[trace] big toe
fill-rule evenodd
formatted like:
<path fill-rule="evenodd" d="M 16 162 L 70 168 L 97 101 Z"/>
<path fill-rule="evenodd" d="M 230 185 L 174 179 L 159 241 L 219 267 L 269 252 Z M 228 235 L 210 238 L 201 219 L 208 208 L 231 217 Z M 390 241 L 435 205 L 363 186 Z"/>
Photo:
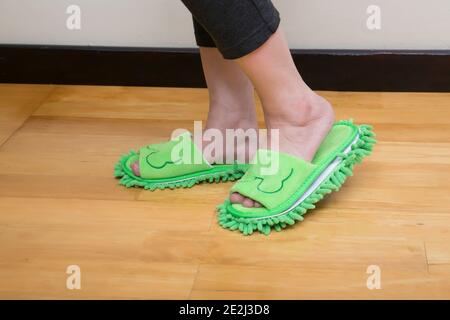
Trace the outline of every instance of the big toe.
<path fill-rule="evenodd" d="M 239 203 L 245 207 L 251 208 L 254 207 L 259 208 L 263 207 L 262 204 L 257 201 L 254 201 L 253 199 L 246 197 L 241 194 L 237 192 L 235 192 L 230 195 L 230 200 L 231 202 L 236 204 Z"/>
<path fill-rule="evenodd" d="M 235 192 L 230 195 L 230 201 L 233 203 L 242 203 L 244 201 L 245 197 L 240 194 L 236 192 Z"/>
<path fill-rule="evenodd" d="M 131 164 L 131 168 L 133 172 L 136 176 L 140 176 L 140 172 L 139 161 L 137 161 Z"/>

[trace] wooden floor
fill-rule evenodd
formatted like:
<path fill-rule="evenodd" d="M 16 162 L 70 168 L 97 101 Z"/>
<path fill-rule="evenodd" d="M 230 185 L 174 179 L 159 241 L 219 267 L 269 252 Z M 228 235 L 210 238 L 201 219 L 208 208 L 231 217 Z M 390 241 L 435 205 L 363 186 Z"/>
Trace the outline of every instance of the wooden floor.
<path fill-rule="evenodd" d="M 301 223 L 280 233 L 247 237 L 219 228 L 213 209 L 226 197 L 231 184 L 201 185 L 189 190 L 161 191 L 154 192 L 123 188 L 112 178 L 113 166 L 120 155 L 133 148 L 167 139 L 173 129 L 181 127 L 191 128 L 194 120 L 205 120 L 207 106 L 207 92 L 202 89 L 132 88 L 116 87 L 13 85 L 0 85 L 0 298 L 64 298 L 229 299 L 382 298 L 450 298 L 450 94 L 398 93 L 322 93 L 334 104 L 339 119 L 351 118 L 374 125 L 379 141 L 372 156 L 356 169 L 355 174 L 340 191 L 328 197 Z M 66 267 L 77 264 L 81 269 L 81 290 L 67 290 L 66 285 Z M 369 290 L 366 285 L 368 265 L 378 265 L 381 270 L 381 289 Z"/>

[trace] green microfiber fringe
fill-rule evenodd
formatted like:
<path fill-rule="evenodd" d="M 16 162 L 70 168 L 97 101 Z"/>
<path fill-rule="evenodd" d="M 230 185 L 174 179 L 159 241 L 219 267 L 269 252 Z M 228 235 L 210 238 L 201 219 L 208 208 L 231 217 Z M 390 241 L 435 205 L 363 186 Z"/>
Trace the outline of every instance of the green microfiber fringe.
<path fill-rule="evenodd" d="M 343 159 L 343 160 L 331 175 L 325 180 L 321 184 L 314 192 L 301 203 L 290 211 L 282 215 L 270 216 L 262 218 L 238 218 L 229 213 L 226 208 L 230 203 L 229 198 L 222 204 L 218 206 L 218 217 L 219 223 L 223 228 L 231 230 L 238 230 L 245 235 L 251 235 L 255 230 L 265 235 L 269 235 L 272 229 L 280 231 L 288 226 L 293 225 L 304 220 L 303 215 L 309 210 L 315 208 L 315 203 L 319 201 L 326 195 L 334 191 L 338 191 L 348 176 L 353 176 L 353 168 L 355 164 L 361 163 L 363 158 L 371 154 L 373 147 L 376 142 L 374 133 L 371 125 L 359 125 L 359 138 L 357 142 L 353 144 L 349 153 L 337 155 Z M 345 120 L 337 122 L 337 124 L 351 124 L 353 120 Z"/>
<path fill-rule="evenodd" d="M 179 188 L 189 188 L 202 182 L 217 183 L 221 181 L 225 182 L 228 181 L 234 181 L 242 177 L 245 172 L 238 169 L 232 169 L 218 173 L 201 175 L 201 176 L 194 177 L 180 181 L 154 182 L 132 176 L 128 173 L 124 169 L 129 158 L 138 154 L 132 149 L 129 154 L 123 155 L 115 166 L 114 171 L 114 176 L 120 179 L 119 183 L 127 188 L 136 187 L 141 187 L 147 190 L 153 191 L 157 189 L 163 190 L 168 188 L 172 189 Z"/>

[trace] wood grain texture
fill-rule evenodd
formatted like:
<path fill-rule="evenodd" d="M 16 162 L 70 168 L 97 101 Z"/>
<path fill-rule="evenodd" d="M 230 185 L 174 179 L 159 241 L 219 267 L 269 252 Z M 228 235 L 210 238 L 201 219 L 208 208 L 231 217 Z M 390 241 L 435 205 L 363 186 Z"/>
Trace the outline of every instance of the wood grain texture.
<path fill-rule="evenodd" d="M 227 195 L 232 183 L 199 185 L 194 188 L 152 192 L 139 189 L 124 189 L 112 177 L 112 169 L 119 156 L 139 146 L 168 139 L 173 129 L 193 126 L 193 121 L 206 119 L 208 100 L 206 89 L 1 85 L 0 92 L 0 222 L 0 298 L 79 299 L 83 298 L 182 299 L 275 299 L 340 298 L 345 299 L 450 298 L 450 94 L 322 92 L 336 107 L 337 117 L 375 124 L 379 142 L 372 156 L 363 163 L 340 191 L 329 196 L 301 223 L 280 233 L 273 233 L 268 237 L 257 234 L 249 238 L 220 228 L 216 222 L 214 209 Z M 66 267 L 73 264 L 80 265 L 82 272 L 82 290 L 66 290 Z M 381 290 L 369 290 L 366 285 L 368 265 L 379 265 L 381 272 Z M 261 110 L 257 113 L 262 124 Z"/>
<path fill-rule="evenodd" d="M 49 94 L 53 90 L 53 86 L 41 85 L 20 85 L 0 84 L 0 145 L 2 145 L 23 123 L 37 108 L 40 104 Z"/>

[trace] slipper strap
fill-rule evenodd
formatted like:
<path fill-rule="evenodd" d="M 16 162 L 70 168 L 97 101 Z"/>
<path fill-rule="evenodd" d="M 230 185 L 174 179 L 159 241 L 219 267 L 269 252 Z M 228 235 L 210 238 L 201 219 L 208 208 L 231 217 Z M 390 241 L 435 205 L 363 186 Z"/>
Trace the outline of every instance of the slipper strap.
<path fill-rule="evenodd" d="M 264 207 L 270 210 L 285 202 L 290 201 L 290 197 L 303 185 L 309 184 L 308 179 L 317 166 L 301 159 L 287 154 L 270 150 L 260 149 L 257 153 L 250 168 L 241 179 L 231 189 L 231 193 L 236 192 L 261 203 Z"/>
<path fill-rule="evenodd" d="M 210 169 L 211 165 L 204 159 L 202 153 L 191 139 L 191 134 L 187 132 L 165 143 L 154 144 L 141 148 L 139 152 L 139 162 L 141 177 L 145 179 L 154 179 L 175 177 Z"/>

